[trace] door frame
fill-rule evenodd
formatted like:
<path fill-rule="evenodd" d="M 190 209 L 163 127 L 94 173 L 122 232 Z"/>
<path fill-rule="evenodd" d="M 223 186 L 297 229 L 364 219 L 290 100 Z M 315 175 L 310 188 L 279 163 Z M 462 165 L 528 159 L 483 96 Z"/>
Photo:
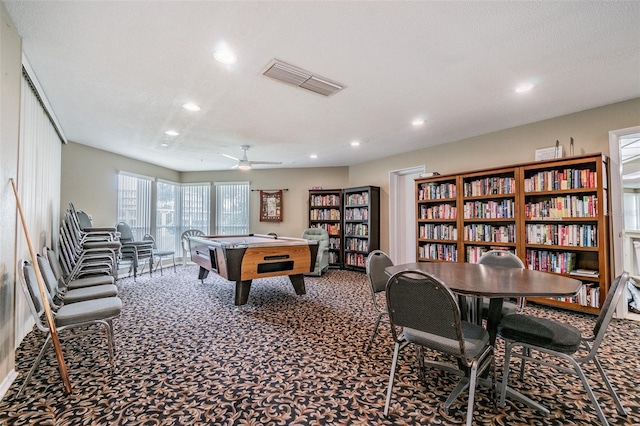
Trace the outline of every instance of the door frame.
<path fill-rule="evenodd" d="M 406 238 L 401 237 L 410 230 L 415 237 L 415 220 L 411 221 L 407 220 L 398 220 L 401 215 L 408 216 L 404 206 L 410 205 L 414 206 L 415 199 L 415 194 L 407 195 L 404 190 L 401 190 L 401 186 L 406 178 L 412 174 L 416 177 L 425 172 L 427 166 L 424 165 L 389 171 L 389 255 L 393 262 L 397 264 L 399 260 L 398 255 L 401 245 L 406 243 Z M 408 215 L 413 218 L 416 210 L 412 209 L 413 214 Z M 407 202 L 410 197 L 411 203 Z"/>

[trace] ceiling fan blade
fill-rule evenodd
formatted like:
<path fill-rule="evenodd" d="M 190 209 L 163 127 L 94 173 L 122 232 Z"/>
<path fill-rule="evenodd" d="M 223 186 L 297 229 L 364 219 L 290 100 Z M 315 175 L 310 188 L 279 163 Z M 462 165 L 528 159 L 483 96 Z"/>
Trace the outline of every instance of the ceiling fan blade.
<path fill-rule="evenodd" d="M 221 153 L 222 156 L 232 159 L 236 161 L 240 161 L 240 159 L 223 153 Z"/>
<path fill-rule="evenodd" d="M 282 162 L 263 161 L 250 161 L 248 162 L 252 164 L 282 164 Z"/>

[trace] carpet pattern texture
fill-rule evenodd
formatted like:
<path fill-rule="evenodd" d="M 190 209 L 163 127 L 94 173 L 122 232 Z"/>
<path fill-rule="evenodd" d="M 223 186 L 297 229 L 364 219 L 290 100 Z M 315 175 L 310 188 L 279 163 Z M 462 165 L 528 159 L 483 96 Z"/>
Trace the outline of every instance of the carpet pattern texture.
<path fill-rule="evenodd" d="M 53 350 L 49 351 L 21 397 L 15 397 L 44 339 L 36 330 L 30 333 L 18 349 L 16 370 L 21 373 L 0 403 L 0 425 L 437 425 L 464 424 L 468 395 L 465 391 L 447 414 L 442 407 L 458 378 L 438 370 L 427 370 L 424 382 L 419 379 L 415 351 L 409 347 L 401 354 L 388 418 L 382 416 L 393 345 L 388 323 L 382 323 L 380 332 L 368 354 L 364 349 L 376 318 L 365 274 L 351 271 L 330 270 L 323 277 L 305 277 L 307 295 L 297 297 L 287 277 L 254 280 L 248 302 L 241 310 L 233 306 L 234 284 L 212 274 L 202 283 L 197 278 L 197 266 L 190 265 L 159 275 L 122 279 L 117 283 L 124 306 L 121 318 L 115 322 L 116 367 L 113 373 L 107 362 L 106 342 L 100 333 L 62 342 L 73 391 L 64 394 Z M 487 388 L 477 389 L 473 424 L 484 425 L 592 425 L 599 421 L 577 378 L 532 366 L 522 383 L 514 372 L 509 381 L 512 387 L 548 407 L 552 415 L 547 419 L 520 403 L 507 400 L 506 408 L 494 410 Z M 599 356 L 629 415 L 621 418 L 594 368 L 587 369 L 587 375 L 611 425 L 640 425 L 640 322 L 613 320 Z M 569 322 L 584 331 L 592 329 L 594 316 L 530 305 L 526 312 Z M 498 341 L 497 370 L 501 372 L 504 346 Z"/>

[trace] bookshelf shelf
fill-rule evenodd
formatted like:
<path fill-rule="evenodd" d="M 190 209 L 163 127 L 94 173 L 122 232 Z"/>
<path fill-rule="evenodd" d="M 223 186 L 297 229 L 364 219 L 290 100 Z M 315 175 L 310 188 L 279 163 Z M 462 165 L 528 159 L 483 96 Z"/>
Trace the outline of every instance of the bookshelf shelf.
<path fill-rule="evenodd" d="M 366 258 L 371 251 L 379 249 L 379 230 L 380 188 L 376 186 L 363 186 L 344 189 L 344 216 L 345 220 L 344 233 L 344 268 L 362 271 L 366 270 Z"/>
<path fill-rule="evenodd" d="M 322 228 L 328 231 L 329 237 L 329 266 L 333 268 L 342 268 L 343 264 L 343 236 L 342 232 L 343 208 L 343 193 L 341 189 L 329 189 L 327 190 L 309 190 L 309 227 Z"/>
<path fill-rule="evenodd" d="M 417 179 L 416 186 L 417 261 L 476 262 L 485 251 L 498 248 L 511 251 L 520 257 L 528 268 L 572 277 L 584 282 L 583 288 L 574 298 L 560 300 L 544 298 L 527 299 L 540 303 L 586 312 L 597 313 L 605 298 L 612 278 L 611 273 L 609 248 L 608 161 L 607 157 L 598 153 L 567 158 L 521 164 L 505 167 Z M 598 271 L 597 277 L 569 274 L 574 268 Z"/>

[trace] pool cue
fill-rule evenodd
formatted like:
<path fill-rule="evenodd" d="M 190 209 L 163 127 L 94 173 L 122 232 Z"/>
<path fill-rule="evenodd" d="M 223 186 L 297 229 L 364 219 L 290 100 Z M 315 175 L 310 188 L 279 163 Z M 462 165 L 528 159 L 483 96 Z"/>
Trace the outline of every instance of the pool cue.
<path fill-rule="evenodd" d="M 46 319 L 49 329 L 53 346 L 56 354 L 59 371 L 62 379 L 65 392 L 71 393 L 72 389 L 66 365 L 55 325 L 54 319 L 49 304 L 42 276 L 38 266 L 37 259 L 34 251 L 31 242 L 21 205 L 14 179 L 10 178 L 16 200 L 16 202 L 24 232 L 37 281 Z"/>

